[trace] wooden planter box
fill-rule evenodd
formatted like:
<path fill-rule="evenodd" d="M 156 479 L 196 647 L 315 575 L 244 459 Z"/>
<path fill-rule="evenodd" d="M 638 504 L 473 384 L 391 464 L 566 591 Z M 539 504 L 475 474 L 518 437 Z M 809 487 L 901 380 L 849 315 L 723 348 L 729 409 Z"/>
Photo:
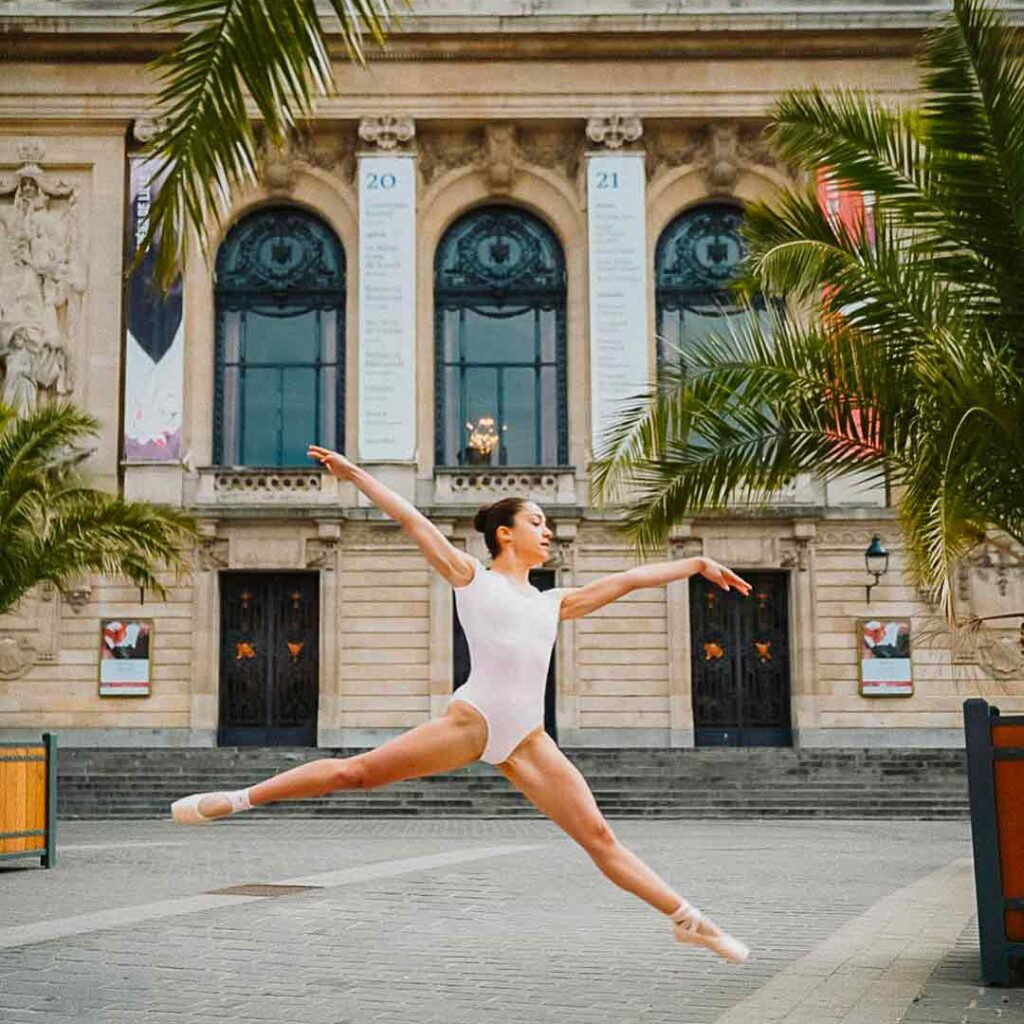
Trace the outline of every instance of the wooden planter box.
<path fill-rule="evenodd" d="M 1024 794 L 1024 716 L 1001 716 L 998 709 L 975 697 L 964 702 L 966 748 L 982 974 L 990 985 L 1020 984 L 1024 976 Z"/>
<path fill-rule="evenodd" d="M 44 869 L 56 864 L 57 744 L 56 735 L 46 733 L 40 743 L 0 743 L 0 860 L 17 857 L 38 856 Z"/>

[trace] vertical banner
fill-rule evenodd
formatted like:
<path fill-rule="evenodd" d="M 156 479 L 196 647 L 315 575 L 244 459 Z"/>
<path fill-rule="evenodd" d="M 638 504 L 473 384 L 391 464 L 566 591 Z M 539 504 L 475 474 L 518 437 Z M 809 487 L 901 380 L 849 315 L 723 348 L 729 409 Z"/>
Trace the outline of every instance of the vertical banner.
<path fill-rule="evenodd" d="M 368 154 L 359 157 L 359 456 L 362 461 L 413 459 L 415 442 L 415 257 L 416 253 L 415 184 L 415 158 L 411 156 L 379 156 Z"/>
<path fill-rule="evenodd" d="M 587 176 L 590 352 L 591 360 L 592 440 L 594 455 L 601 455 L 604 433 L 617 419 L 622 401 L 644 391 L 648 384 L 647 252 L 646 241 L 645 177 L 643 153 L 627 153 L 615 155 L 588 155 Z"/>
<path fill-rule="evenodd" d="M 177 279 L 164 297 L 151 285 L 155 256 L 151 251 L 128 279 L 126 299 L 125 391 L 124 400 L 124 457 L 126 462 L 167 462 L 180 460 L 181 442 L 183 367 L 183 327 L 181 278 Z M 160 184 L 153 177 L 157 167 L 157 161 L 132 158 L 130 162 L 130 180 L 129 237 L 126 252 L 129 263 L 148 228 L 149 208 Z"/>

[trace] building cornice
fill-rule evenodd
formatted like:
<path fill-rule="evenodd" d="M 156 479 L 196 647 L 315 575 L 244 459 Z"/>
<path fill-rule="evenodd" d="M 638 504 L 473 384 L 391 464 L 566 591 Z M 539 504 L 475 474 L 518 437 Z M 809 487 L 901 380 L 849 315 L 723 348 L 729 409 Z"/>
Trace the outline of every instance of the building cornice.
<path fill-rule="evenodd" d="M 614 3 L 573 3 L 568 0 L 519 0 L 514 4 L 418 3 L 415 8 L 425 13 L 406 15 L 390 33 L 386 48 L 367 46 L 368 61 L 562 60 L 713 58 L 901 56 L 914 52 L 922 35 L 950 8 L 945 0 L 844 3 L 832 2 L 749 2 L 740 6 L 721 0 L 632 3 Z M 136 0 L 15 0 L 0 15 L 0 49 L 5 60 L 145 61 L 166 50 L 178 36 L 155 30 L 154 23 L 136 14 Z M 1024 25 L 1024 0 L 1003 4 L 1004 12 Z M 461 8 L 486 6 L 499 13 L 459 13 Z M 343 60 L 345 53 L 339 37 L 331 43 L 335 57 Z M 426 13 L 441 6 L 447 13 Z"/>

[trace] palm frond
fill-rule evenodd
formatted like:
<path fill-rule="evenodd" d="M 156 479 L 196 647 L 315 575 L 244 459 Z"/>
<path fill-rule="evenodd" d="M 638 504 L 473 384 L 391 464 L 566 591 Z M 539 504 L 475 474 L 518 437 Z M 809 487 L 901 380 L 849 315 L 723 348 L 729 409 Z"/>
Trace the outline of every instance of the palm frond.
<path fill-rule="evenodd" d="M 194 519 L 184 511 L 143 502 L 125 502 L 117 496 L 89 487 L 77 470 L 86 439 L 97 431 L 96 420 L 66 404 L 45 405 L 30 416 L 18 419 L 9 408 L 0 404 L 0 614 L 10 609 L 29 589 L 46 580 L 63 587 L 89 573 L 123 576 L 158 593 L 166 593 L 160 574 L 163 569 L 182 570 L 198 536 Z"/>
<path fill-rule="evenodd" d="M 159 129 L 145 152 L 159 163 L 155 176 L 163 182 L 151 207 L 147 231 L 136 252 L 133 269 L 152 246 L 158 245 L 153 278 L 166 289 L 179 272 L 191 232 L 205 252 L 212 229 L 220 222 L 234 190 L 258 179 L 258 144 L 247 104 L 254 104 L 271 144 L 281 146 L 289 131 L 312 113 L 316 96 L 328 94 L 333 81 L 326 31 L 316 0 L 156 0 L 143 8 L 160 28 L 188 33 L 174 48 L 153 63 L 161 85 L 157 106 Z M 380 45 L 395 14 L 393 0 L 329 0 L 329 8 L 350 58 L 364 61 L 364 34 Z"/>

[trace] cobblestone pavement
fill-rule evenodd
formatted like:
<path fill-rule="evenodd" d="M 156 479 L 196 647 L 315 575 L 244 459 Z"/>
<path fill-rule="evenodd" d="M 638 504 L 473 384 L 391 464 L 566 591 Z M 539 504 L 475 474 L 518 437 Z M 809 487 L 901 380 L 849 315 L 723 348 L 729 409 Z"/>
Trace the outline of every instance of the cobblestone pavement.
<path fill-rule="evenodd" d="M 412 820 L 320 819 L 256 820 L 242 818 L 190 830 L 165 822 L 62 822 L 58 866 L 50 872 L 17 860 L 0 867 L 0 1022 L 60 1024 L 229 1024 L 273 1021 L 300 1024 L 417 1024 L 585 1022 L 707 1024 L 744 1011 L 774 980 L 777 990 L 765 1021 L 864 1021 L 848 1011 L 860 997 L 833 1000 L 845 950 L 883 919 L 891 935 L 919 890 L 942 913 L 943 890 L 963 888 L 971 839 L 965 822 L 816 821 L 760 822 L 615 821 L 618 837 L 755 951 L 741 967 L 673 943 L 665 919 L 603 878 L 582 852 L 546 820 L 416 819 Z M 922 979 L 939 964 L 917 1002 L 906 992 L 907 1021 L 1024 1024 L 1021 1000 L 985 1003 L 985 1016 L 965 1016 L 979 985 L 970 977 L 970 928 L 955 947 L 927 937 L 929 917 L 910 926 L 930 958 Z M 229 885 L 286 882 L 319 887 L 275 897 L 205 895 Z M 832 974 L 826 1011 L 802 994 L 819 993 Z M 866 1024 L 899 1020 L 895 1005 Z M 863 980 L 863 970 L 848 956 L 845 974 Z"/>

